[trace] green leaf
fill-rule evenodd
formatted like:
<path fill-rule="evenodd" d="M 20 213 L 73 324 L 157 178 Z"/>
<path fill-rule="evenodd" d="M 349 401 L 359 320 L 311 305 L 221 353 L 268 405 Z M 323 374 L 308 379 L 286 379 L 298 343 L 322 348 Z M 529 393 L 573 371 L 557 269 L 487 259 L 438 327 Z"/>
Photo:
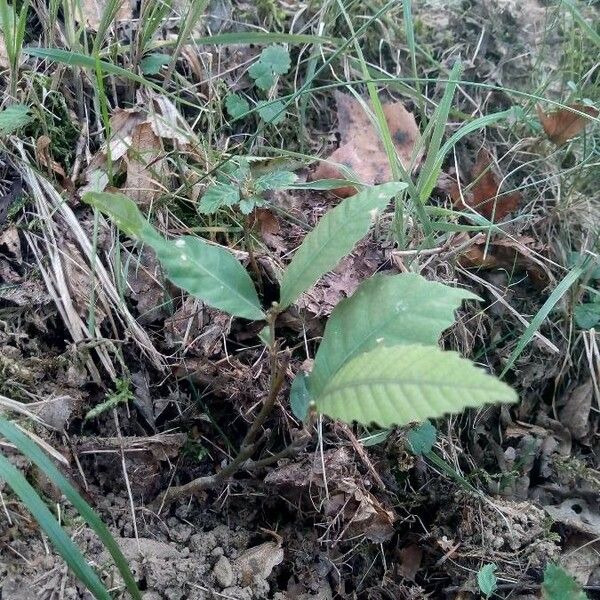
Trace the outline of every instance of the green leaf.
<path fill-rule="evenodd" d="M 38 468 L 56 485 L 81 515 L 89 526 L 93 529 L 109 552 L 118 568 L 132 598 L 139 600 L 141 595 L 125 558 L 117 543 L 107 528 L 99 517 L 57 468 L 44 452 L 26 435 L 7 420 L 0 418 L 0 433 L 13 444 L 26 456 L 35 463 Z"/>
<path fill-rule="evenodd" d="M 600 302 L 595 303 L 585 303 L 577 305 L 574 309 L 574 315 L 577 326 L 586 330 L 596 327 L 600 322 Z"/>
<path fill-rule="evenodd" d="M 478 572 L 477 577 L 478 585 L 481 592 L 487 599 L 497 590 L 497 579 L 495 573 L 497 569 L 497 564 L 489 563 L 482 566 Z"/>
<path fill-rule="evenodd" d="M 274 85 L 277 75 L 283 75 L 289 71 L 291 63 L 288 51 L 281 46 L 274 45 L 264 49 L 261 53 L 259 60 L 252 65 L 248 71 L 251 78 L 255 80 L 256 85 L 261 89 L 267 91 Z"/>
<path fill-rule="evenodd" d="M 437 429 L 428 421 L 426 421 L 417 427 L 412 429 L 408 432 L 407 437 L 411 452 L 415 455 L 418 456 L 431 452 L 437 437 Z"/>
<path fill-rule="evenodd" d="M 148 221 L 140 211 L 135 203 L 125 196 L 117 193 L 99 192 L 89 192 L 83 195 L 83 201 L 90 204 L 105 214 L 109 215 L 118 227 L 129 236 L 144 239 L 148 236 L 158 235 L 154 228 Z"/>
<path fill-rule="evenodd" d="M 0 134 L 7 135 L 25 126 L 31 121 L 32 117 L 28 106 L 24 104 L 13 104 L 0 111 Z"/>
<path fill-rule="evenodd" d="M 311 400 L 311 396 L 307 386 L 307 378 L 305 373 L 299 372 L 294 379 L 291 385 L 290 392 L 290 404 L 292 412 L 297 419 L 301 421 L 305 420 L 308 414 Z"/>
<path fill-rule="evenodd" d="M 542 586 L 542 592 L 544 600 L 587 600 L 587 596 L 583 591 L 578 583 L 562 568 L 549 562 L 544 571 L 544 580 Z"/>
<path fill-rule="evenodd" d="M 266 48 L 261 52 L 260 61 L 261 62 L 269 66 L 273 72 L 282 75 L 286 74 L 289 70 L 291 66 L 291 62 L 289 52 L 282 46 L 273 45 Z"/>
<path fill-rule="evenodd" d="M 110 595 L 77 547 L 68 536 L 34 489 L 23 476 L 8 460 L 4 455 L 0 454 L 0 479 L 5 480 L 17 496 L 21 499 L 50 540 L 55 549 L 64 559 L 74 573 L 79 579 L 96 598 L 110 600 Z"/>
<path fill-rule="evenodd" d="M 156 53 L 152 53 L 144 57 L 140 62 L 140 66 L 141 70 L 144 75 L 155 75 L 159 73 L 163 67 L 167 65 L 170 62 L 171 58 L 170 56 L 163 54 Z"/>
<path fill-rule="evenodd" d="M 410 346 L 379 347 L 359 355 L 347 363 L 336 373 L 320 395 L 315 399 L 318 410 L 333 418 L 348 422 L 357 421 L 364 424 L 375 423 L 381 426 L 401 425 L 458 412 L 467 407 L 476 407 L 495 402 L 516 402 L 517 396 L 509 386 L 488 374 L 454 352 L 445 352 L 435 346 Z"/>
<path fill-rule="evenodd" d="M 257 104 L 259 116 L 266 122 L 275 125 L 283 121 L 285 114 L 285 106 L 281 101 L 269 102 L 264 101 Z"/>
<path fill-rule="evenodd" d="M 318 349 L 309 382 L 312 393 L 317 396 L 334 374 L 348 361 L 360 353 L 370 350 L 377 345 L 389 345 L 412 344 L 435 345 L 443 331 L 454 323 L 454 313 L 464 299 L 479 299 L 476 295 L 464 289 L 454 288 L 435 282 L 430 282 L 416 274 L 387 275 L 379 274 L 363 281 L 353 295 L 339 302 L 333 311 L 327 323 L 321 344 Z"/>
<path fill-rule="evenodd" d="M 230 207 L 238 203 L 240 199 L 239 187 L 223 183 L 217 183 L 208 187 L 202 197 L 198 209 L 199 212 L 205 214 L 211 214 L 215 213 L 220 209 L 224 207 Z"/>
<path fill-rule="evenodd" d="M 264 318 L 253 282 L 247 272 L 233 255 L 223 247 L 212 245 L 197 237 L 185 236 L 173 241 L 161 239 L 149 242 L 155 251 L 170 280 L 178 286 L 212 306 L 233 315 L 252 320 L 259 320 Z"/>
<path fill-rule="evenodd" d="M 261 191 L 286 188 L 294 184 L 298 178 L 295 173 L 288 171 L 273 171 L 257 178 L 254 183 L 255 189 L 260 192 Z"/>
<path fill-rule="evenodd" d="M 267 91 L 274 85 L 276 77 L 269 65 L 265 64 L 260 61 L 257 61 L 249 68 L 248 73 L 252 79 L 254 79 L 256 85 L 262 90 Z"/>
<path fill-rule="evenodd" d="M 228 113 L 234 120 L 239 118 L 250 110 L 250 106 L 247 100 L 239 94 L 231 93 L 226 97 L 225 101 L 225 105 Z"/>
<path fill-rule="evenodd" d="M 87 192 L 82 199 L 117 220 L 119 227 L 152 247 L 172 282 L 209 305 L 233 315 L 252 320 L 263 319 L 265 316 L 261 308 L 255 288 L 249 274 L 232 254 L 223 247 L 209 244 L 200 238 L 186 236 L 173 240 L 166 240 L 145 219 L 135 204 L 124 195 L 99 192 Z"/>
<path fill-rule="evenodd" d="M 385 208 L 393 196 L 406 187 L 405 183 L 391 182 L 378 186 L 367 188 L 356 195 L 343 201 L 323 216 L 315 228 L 308 234 L 285 271 L 281 282 L 280 301 L 281 310 L 288 307 L 305 291 L 311 287 L 321 276 L 335 267 L 338 263 L 368 231 L 375 214 Z"/>

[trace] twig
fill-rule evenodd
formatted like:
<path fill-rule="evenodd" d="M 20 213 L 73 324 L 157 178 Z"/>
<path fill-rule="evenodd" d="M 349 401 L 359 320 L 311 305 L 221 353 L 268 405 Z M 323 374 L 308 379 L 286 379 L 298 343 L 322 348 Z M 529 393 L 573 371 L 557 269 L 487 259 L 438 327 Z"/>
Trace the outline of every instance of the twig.
<path fill-rule="evenodd" d="M 226 466 L 220 471 L 212 475 L 198 478 L 180 486 L 172 487 L 167 490 L 160 501 L 156 500 L 151 507 L 161 512 L 163 506 L 171 503 L 177 499 L 197 493 L 204 490 L 213 488 L 223 483 L 241 469 L 267 436 L 266 432 L 256 441 L 263 425 L 273 410 L 285 379 L 285 374 L 287 358 L 280 364 L 277 354 L 277 347 L 274 337 L 274 324 L 276 316 L 275 311 L 270 311 L 268 317 L 270 336 L 269 350 L 271 355 L 271 381 L 269 393 L 260 411 L 253 421 L 242 442 L 238 455 Z M 253 465 L 256 469 L 256 464 L 265 464 L 266 459 Z"/>

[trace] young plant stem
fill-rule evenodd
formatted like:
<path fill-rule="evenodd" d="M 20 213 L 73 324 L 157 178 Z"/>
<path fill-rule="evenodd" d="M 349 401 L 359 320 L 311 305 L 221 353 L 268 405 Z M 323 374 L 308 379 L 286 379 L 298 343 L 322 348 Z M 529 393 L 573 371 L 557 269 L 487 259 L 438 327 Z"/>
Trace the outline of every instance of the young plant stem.
<path fill-rule="evenodd" d="M 267 319 L 269 331 L 269 341 L 268 348 L 270 356 L 270 385 L 269 392 L 258 414 L 254 419 L 243 440 L 238 454 L 231 462 L 220 471 L 212 475 L 198 478 L 182 485 L 169 488 L 162 497 L 157 498 L 151 507 L 159 512 L 163 506 L 169 504 L 178 499 L 218 486 L 237 473 L 252 456 L 256 450 L 268 436 L 268 432 L 261 433 L 263 426 L 275 407 L 279 393 L 285 380 L 285 373 L 287 360 L 280 361 L 278 354 L 278 348 L 275 338 L 275 321 L 277 317 L 275 306 L 267 314 Z M 259 461 L 253 465 L 265 466 L 264 461 Z M 280 454 L 287 451 L 286 447 Z M 290 445 L 294 447 L 294 442 Z M 270 460 L 266 464 L 270 464 Z"/>

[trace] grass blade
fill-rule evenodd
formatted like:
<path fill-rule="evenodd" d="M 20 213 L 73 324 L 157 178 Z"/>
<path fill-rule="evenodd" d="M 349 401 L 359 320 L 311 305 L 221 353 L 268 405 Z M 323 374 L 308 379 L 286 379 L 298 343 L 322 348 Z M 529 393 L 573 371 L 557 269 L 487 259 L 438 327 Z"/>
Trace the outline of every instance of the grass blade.
<path fill-rule="evenodd" d="M 0 478 L 4 479 L 25 505 L 50 540 L 52 544 L 78 578 L 98 600 L 110 600 L 110 595 L 77 547 L 68 536 L 34 489 L 20 472 L 10 463 L 6 457 L 0 454 Z"/>
<path fill-rule="evenodd" d="M 97 514 L 81 496 L 72 485 L 62 474 L 44 452 L 22 432 L 7 420 L 0 418 L 0 433 L 13 444 L 26 456 L 35 463 L 54 484 L 58 486 L 61 491 L 82 516 L 86 522 L 96 533 L 111 555 L 122 576 L 128 591 L 134 600 L 141 600 L 141 596 L 126 559 L 108 529 Z M 106 595 L 96 597 L 110 598 Z"/>
<path fill-rule="evenodd" d="M 573 268 L 562 280 L 553 291 L 531 321 L 529 325 L 522 334 L 515 348 L 511 354 L 500 376 L 503 377 L 512 366 L 532 339 L 542 323 L 562 297 L 584 272 L 585 267 L 581 265 Z"/>

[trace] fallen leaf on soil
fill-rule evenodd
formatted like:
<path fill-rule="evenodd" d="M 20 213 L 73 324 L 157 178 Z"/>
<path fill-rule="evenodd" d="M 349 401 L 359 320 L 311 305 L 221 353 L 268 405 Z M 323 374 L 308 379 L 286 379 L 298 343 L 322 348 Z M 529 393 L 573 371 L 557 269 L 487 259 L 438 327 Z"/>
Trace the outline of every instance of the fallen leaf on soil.
<path fill-rule="evenodd" d="M 36 157 L 39 163 L 47 169 L 50 173 L 54 173 L 59 176 L 63 180 L 67 178 L 66 174 L 62 166 L 56 161 L 52 157 L 50 149 L 51 139 L 45 135 L 41 135 L 36 142 Z"/>
<path fill-rule="evenodd" d="M 459 263 L 465 268 L 492 269 L 503 269 L 511 273 L 517 270 L 524 270 L 530 278 L 534 286 L 538 289 L 544 289 L 551 280 L 551 276 L 540 261 L 535 258 L 530 248 L 535 242 L 533 238 L 514 236 L 514 239 L 505 238 L 492 241 L 486 247 L 485 243 L 470 245 L 459 257 Z"/>
<path fill-rule="evenodd" d="M 312 176 L 312 180 L 329 179 L 342 179 L 346 178 L 340 169 L 331 163 L 338 163 L 351 169 L 362 183 L 371 185 L 383 183 L 392 180 L 392 172 L 381 137 L 360 102 L 351 95 L 336 91 L 335 95 L 338 117 L 338 128 L 341 138 L 339 147 L 329 157 L 327 162 L 321 162 Z M 415 157 L 414 163 L 411 160 L 414 148 L 421 136 L 413 114 L 408 111 L 401 102 L 383 103 L 383 109 L 393 142 L 401 163 L 406 170 L 410 169 L 413 164 L 418 164 L 421 156 Z M 348 197 L 357 193 L 356 188 L 349 186 L 333 190 L 339 197 Z"/>
<path fill-rule="evenodd" d="M 84 0 L 82 4 L 81 10 L 87 26 L 92 30 L 97 31 L 102 19 L 102 17 L 107 8 L 108 0 Z M 131 4 L 130 0 L 119 0 L 115 18 L 116 21 L 131 20 L 133 16 Z"/>
<path fill-rule="evenodd" d="M 402 576 L 414 582 L 415 577 L 420 568 L 423 556 L 423 550 L 415 544 L 412 544 L 403 548 L 399 552 L 400 562 L 398 566 L 398 573 Z"/>
<path fill-rule="evenodd" d="M 538 116 L 546 134 L 550 140 L 559 146 L 564 144 L 581 133 L 590 121 L 584 117 L 566 108 L 563 108 L 547 113 L 538 104 L 537 109 Z M 598 109 L 587 105 L 577 103 L 569 106 L 570 108 L 586 114 L 594 118 L 598 117 L 599 113 Z"/>
<path fill-rule="evenodd" d="M 548 514 L 556 521 L 578 531 L 600 538 L 600 515 L 592 511 L 585 500 L 578 498 L 571 498 L 564 501 L 559 506 L 547 505 L 543 507 Z"/>
<path fill-rule="evenodd" d="M 589 539 L 585 536 L 580 534 L 570 535 L 563 548 L 564 553 L 560 559 L 559 564 L 572 575 L 579 584 L 584 586 L 587 585 L 591 575 L 600 565 L 600 546 L 598 543 L 590 544 Z"/>
<path fill-rule="evenodd" d="M 591 378 L 574 389 L 570 394 L 565 405 L 561 410 L 559 414 L 560 421 L 570 432 L 573 438 L 577 440 L 581 440 L 587 436 L 589 431 L 589 418 L 593 394 L 593 382 Z"/>
<path fill-rule="evenodd" d="M 154 132 L 150 123 L 144 122 L 134 127 L 131 137 L 131 145 L 127 152 L 126 158 L 127 168 L 127 177 L 123 192 L 142 208 L 148 208 L 164 188 L 162 182 L 166 169 L 165 161 L 159 158 L 163 152 L 161 140 Z"/>
<path fill-rule="evenodd" d="M 459 208 L 471 207 L 477 212 L 488 219 L 497 222 L 503 219 L 517 208 L 521 202 L 521 194 L 517 192 L 505 192 L 501 190 L 502 178 L 498 172 L 488 151 L 481 147 L 478 153 L 476 161 L 470 173 L 472 183 L 469 190 L 461 189 L 457 181 L 453 180 L 441 186 L 450 196 L 455 206 Z"/>
<path fill-rule="evenodd" d="M 18 229 L 15 225 L 9 225 L 7 228 L 0 232 L 0 254 L 10 255 L 17 264 L 22 264 L 22 257 L 21 246 Z"/>
<path fill-rule="evenodd" d="M 269 577 L 274 567 L 282 563 L 284 556 L 284 552 L 280 545 L 274 542 L 266 542 L 257 546 L 250 548 L 241 554 L 233 563 L 234 568 L 239 571 L 241 578 L 241 582 L 243 586 L 249 585 L 254 581 L 255 577 L 265 580 Z"/>

